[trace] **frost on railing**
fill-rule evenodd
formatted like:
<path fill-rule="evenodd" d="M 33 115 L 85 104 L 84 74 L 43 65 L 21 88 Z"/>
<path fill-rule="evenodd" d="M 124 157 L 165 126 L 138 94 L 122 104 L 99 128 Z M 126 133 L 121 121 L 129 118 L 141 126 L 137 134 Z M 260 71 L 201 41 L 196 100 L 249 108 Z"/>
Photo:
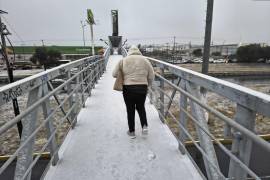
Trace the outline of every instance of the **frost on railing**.
<path fill-rule="evenodd" d="M 179 148 L 182 153 L 187 153 L 185 142 L 190 141 L 199 151 L 203 157 L 206 174 L 208 179 L 245 179 L 249 176 L 256 179 L 260 179 L 259 175 L 249 166 L 251 155 L 252 146 L 259 146 L 270 154 L 270 144 L 256 134 L 255 129 L 256 115 L 270 118 L 270 96 L 229 82 L 205 75 L 161 61 L 151 58 L 147 58 L 153 65 L 156 71 L 156 80 L 149 89 L 150 101 L 157 107 L 161 121 L 167 123 L 171 128 L 179 143 Z M 207 92 L 223 98 L 224 104 L 230 103 L 234 104 L 230 110 L 230 114 L 213 107 L 213 104 L 206 101 L 205 92 Z M 224 129 L 224 134 L 223 138 L 232 139 L 232 145 L 230 150 L 222 144 L 218 138 L 213 134 L 216 129 L 210 129 L 208 123 L 215 122 Z M 230 160 L 228 167 L 224 168 L 230 169 L 227 173 L 220 169 L 215 150 L 214 143 Z"/>
<path fill-rule="evenodd" d="M 12 162 L 17 159 L 14 179 L 30 179 L 32 169 L 40 158 L 43 152 L 48 151 L 50 152 L 51 161 L 54 166 L 58 160 L 58 150 L 68 130 L 75 127 L 77 116 L 81 108 L 85 106 L 86 97 L 91 95 L 91 91 L 105 70 L 105 62 L 103 56 L 92 56 L 68 63 L 37 74 L 0 88 L 0 104 L 1 116 L 6 118 L 0 122 L 0 151 L 1 155 L 12 154 L 0 168 L 0 178 Z M 14 97 L 18 99 L 21 113 L 17 117 L 12 116 L 11 102 Z M 16 124 L 21 120 L 23 125 L 22 137 L 20 139 L 16 130 Z M 33 160 L 33 152 L 37 154 Z"/>

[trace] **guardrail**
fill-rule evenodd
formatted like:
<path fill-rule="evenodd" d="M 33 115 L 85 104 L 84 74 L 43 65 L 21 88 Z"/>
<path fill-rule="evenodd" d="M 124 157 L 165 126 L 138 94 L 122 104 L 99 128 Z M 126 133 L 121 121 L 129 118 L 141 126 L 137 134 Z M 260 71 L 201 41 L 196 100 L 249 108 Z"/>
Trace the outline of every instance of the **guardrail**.
<path fill-rule="evenodd" d="M 7 132 L 9 130 L 15 126 L 17 122 L 22 121 L 23 127 L 22 135 L 19 146 L 16 150 L 14 154 L 10 156 L 8 160 L 0 167 L 0 176 L 14 160 L 17 159 L 14 179 L 18 180 L 31 179 L 31 173 L 32 169 L 35 165 L 43 152 L 48 148 L 50 152 L 52 165 L 55 165 L 58 161 L 58 150 L 60 145 L 56 141 L 56 133 L 63 123 L 64 122 L 68 121 L 73 129 L 77 121 L 77 116 L 81 107 L 84 107 L 86 99 L 85 94 L 91 95 L 91 91 L 105 70 L 105 61 L 103 56 L 92 56 L 68 63 L 51 69 L 2 87 L 0 89 L 0 106 L 6 105 L 15 98 L 28 94 L 27 107 L 19 115 L 3 124 L 0 128 L 0 137 L 4 136 Z M 35 139 L 36 135 L 45 127 L 47 131 L 47 141 L 42 147 L 37 156 L 33 159 Z M 52 81 L 60 77 L 65 81 L 55 87 L 53 86 Z M 38 125 L 38 109 L 42 107 L 43 119 Z M 65 88 L 67 92 L 65 98 L 60 99 L 57 95 Z M 61 110 L 63 117 L 55 121 L 54 116 L 58 110 Z M 57 103 L 57 107 L 52 107 L 50 102 L 54 98 Z"/>
<path fill-rule="evenodd" d="M 111 49 L 109 46 L 105 51 L 103 57 L 104 55 L 105 63 L 105 68 L 106 68 L 109 58 L 111 54 Z"/>
<path fill-rule="evenodd" d="M 182 153 L 187 153 L 185 146 L 185 141 L 189 139 L 193 142 L 195 146 L 201 153 L 203 157 L 208 179 L 212 180 L 221 179 L 246 179 L 248 175 L 256 179 L 261 179 L 258 175 L 249 168 L 249 163 L 253 144 L 257 145 L 270 152 L 270 143 L 262 139 L 254 132 L 255 126 L 256 114 L 260 114 L 265 116 L 270 117 L 270 96 L 233 83 L 222 80 L 183 68 L 152 58 L 146 57 L 158 70 L 156 77 L 159 83 L 153 83 L 149 90 L 150 101 L 155 104 L 162 122 L 165 122 L 169 118 L 177 124 L 180 132 L 179 136 L 175 135 L 179 143 L 179 148 Z M 236 103 L 236 113 L 234 119 L 229 118 L 217 110 L 207 104 L 204 97 L 207 91 L 215 93 Z M 225 137 L 230 137 L 233 141 L 231 151 L 210 133 L 207 122 L 207 112 L 217 117 L 220 121 L 225 123 L 225 129 L 224 133 Z M 230 158 L 229 172 L 228 175 L 223 174 L 219 167 L 213 142 Z M 187 128 L 187 121 L 192 122 L 196 128 L 196 132 L 198 137 L 199 144 L 191 134 Z M 177 83 L 172 82 L 164 77 L 164 71 L 168 71 L 178 77 Z M 179 105 L 178 109 L 179 113 L 179 119 L 171 112 L 170 107 L 173 102 Z M 180 93 L 180 98 L 176 102 L 174 99 L 176 93 Z M 171 88 L 172 92 L 170 95 L 166 92 L 166 88 Z M 164 101 L 167 97 L 167 103 Z"/>

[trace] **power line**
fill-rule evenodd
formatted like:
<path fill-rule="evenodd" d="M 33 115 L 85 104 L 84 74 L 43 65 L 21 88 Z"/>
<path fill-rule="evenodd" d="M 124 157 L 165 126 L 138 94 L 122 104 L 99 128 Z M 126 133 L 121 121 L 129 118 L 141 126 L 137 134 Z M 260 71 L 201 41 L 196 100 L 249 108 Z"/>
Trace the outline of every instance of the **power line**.
<path fill-rule="evenodd" d="M 13 26 L 8 22 L 7 18 L 3 17 L 3 19 L 4 19 L 6 24 L 8 24 L 9 28 L 13 31 L 11 32 L 15 32 L 14 33 L 21 42 L 21 43 L 25 43 L 24 42 L 23 38 L 18 34 L 20 33 L 17 33 L 17 32 Z"/>

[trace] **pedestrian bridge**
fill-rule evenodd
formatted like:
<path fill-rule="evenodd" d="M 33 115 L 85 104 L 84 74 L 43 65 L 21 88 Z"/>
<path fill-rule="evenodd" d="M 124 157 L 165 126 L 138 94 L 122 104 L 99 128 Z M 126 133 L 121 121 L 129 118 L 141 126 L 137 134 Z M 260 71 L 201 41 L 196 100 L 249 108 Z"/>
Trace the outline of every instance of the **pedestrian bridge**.
<path fill-rule="evenodd" d="M 178 144 L 166 125 L 159 120 L 158 114 L 153 105 L 150 104 L 149 99 L 146 103 L 146 109 L 149 123 L 150 131 L 148 136 L 142 136 L 138 116 L 136 116 L 136 129 L 137 139 L 130 139 L 125 132 L 128 130 L 124 100 L 121 93 L 112 90 L 114 80 L 112 77 L 112 69 L 123 56 L 111 56 L 108 65 L 107 69 L 92 92 L 92 97 L 87 99 L 85 106 L 79 114 L 77 125 L 69 134 L 59 152 L 60 160 L 56 166 L 51 166 L 45 178 L 46 180 L 67 179 L 65 180 L 82 179 L 120 179 L 124 180 L 131 179 L 145 180 L 152 179 L 179 179 L 179 177 L 186 179 L 202 179 L 186 154 L 182 156 L 178 149 Z"/>
<path fill-rule="evenodd" d="M 41 179 L 51 180 L 64 179 L 91 179 L 95 180 L 104 179 L 120 180 L 167 179 L 245 179 L 250 176 L 256 179 L 261 179 L 260 175 L 249 167 L 252 146 L 260 146 L 270 153 L 270 144 L 255 133 L 255 126 L 256 114 L 261 114 L 270 117 L 270 96 L 241 86 L 175 66 L 159 60 L 148 58 L 155 68 L 156 74 L 155 82 L 149 89 L 149 98 L 146 102 L 147 117 L 149 122 L 149 135 L 142 135 L 137 114 L 136 118 L 136 139 L 131 139 L 125 134 L 128 128 L 126 117 L 125 107 L 121 93 L 112 90 L 113 83 L 112 70 L 117 62 L 126 54 L 126 50 L 122 48 L 122 55 L 110 55 L 110 49 L 108 49 L 103 56 L 94 56 L 78 60 L 46 71 L 5 86 L 0 88 L 0 106 L 4 106 L 13 100 L 24 95 L 28 95 L 27 107 L 17 116 L 0 126 L 0 133 L 1 137 L 6 135 L 10 129 L 14 128 L 18 122 L 22 121 L 23 127 L 20 144 L 14 153 L 5 162 L 0 168 L 0 176 L 16 159 L 16 167 L 14 173 L 14 179 L 18 180 L 25 179 L 31 179 L 31 175 L 35 166 L 44 151 L 49 151 L 51 160 Z M 204 94 L 208 91 L 220 95 L 236 104 L 235 117 L 231 119 L 209 105 L 204 101 Z M 219 118 L 220 122 L 224 123 L 224 132 L 226 137 L 232 139 L 232 147 L 226 147 L 210 133 L 207 122 L 207 112 Z M 184 145 L 187 140 L 191 141 L 201 154 L 204 162 L 204 170 L 198 168 Z M 214 143 L 230 158 L 229 171 L 225 172 L 221 169 L 217 158 Z M 41 131 L 44 126 L 47 132 L 47 140 L 37 154 L 33 156 L 37 133 Z M 60 143 L 55 134 L 64 122 L 68 122 L 72 128 L 67 135 L 63 143 Z M 179 129 L 179 133 L 174 133 L 165 125 L 169 120 L 174 121 Z M 177 77 L 176 83 L 169 80 L 165 76 L 168 71 Z M 171 112 L 172 103 L 178 103 L 178 116 Z M 195 136 L 190 133 L 187 122 L 194 124 Z M 60 78 L 66 80 L 59 84 L 55 85 L 54 81 Z M 62 114 L 61 118 L 54 116 L 59 109 Z M 39 114 L 39 109 L 42 109 L 43 119 Z M 52 105 L 51 101 L 57 101 L 56 105 Z"/>

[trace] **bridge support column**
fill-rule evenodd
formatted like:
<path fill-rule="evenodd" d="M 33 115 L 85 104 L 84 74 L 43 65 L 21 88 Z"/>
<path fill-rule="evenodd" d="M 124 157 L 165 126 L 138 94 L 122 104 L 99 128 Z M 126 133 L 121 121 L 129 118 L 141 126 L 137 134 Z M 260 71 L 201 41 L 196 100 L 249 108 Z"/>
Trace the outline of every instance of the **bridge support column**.
<path fill-rule="evenodd" d="M 200 128 L 198 125 L 195 125 L 197 134 L 200 142 L 200 145 L 204 151 L 207 155 L 209 159 L 208 161 L 205 157 L 203 157 L 206 170 L 207 174 L 209 180 L 214 180 L 219 179 L 221 178 L 219 174 L 217 173 L 215 168 L 211 165 L 210 166 L 209 160 L 219 169 L 219 167 L 214 147 L 210 137 L 202 130 Z M 192 114 L 196 119 L 203 127 L 205 130 L 209 131 L 208 128 L 207 121 L 205 115 L 204 109 L 202 109 L 199 105 L 194 102 L 193 103 L 190 99 L 190 102 Z M 194 84 L 195 83 L 187 82 L 186 85 L 187 91 L 191 93 L 194 96 L 199 99 L 201 99 L 201 96 L 199 87 Z"/>
<path fill-rule="evenodd" d="M 16 166 L 14 180 L 20 180 L 22 179 L 33 160 L 33 151 L 35 139 L 34 135 L 22 149 L 19 153 L 18 153 Z M 22 133 L 20 145 L 24 144 L 34 131 L 36 127 L 37 115 L 38 111 L 38 107 L 37 107 L 22 120 L 23 126 L 24 127 Z M 42 91 L 40 87 L 37 87 L 30 91 L 28 97 L 27 103 L 27 107 L 29 107 L 35 103 L 41 96 Z M 31 171 L 27 174 L 26 180 L 30 180 L 31 178 Z"/>
<path fill-rule="evenodd" d="M 53 166 L 56 165 L 59 159 L 58 153 L 57 149 L 58 149 L 55 137 L 55 135 L 53 135 L 53 138 L 52 138 L 50 143 L 49 144 L 50 153 L 52 160 L 52 164 Z M 51 111 L 49 100 L 48 98 L 43 104 L 42 102 L 43 115 L 45 120 L 49 115 L 50 115 Z M 47 135 L 47 139 L 49 140 L 54 130 L 53 121 L 52 123 L 53 118 L 51 117 L 49 121 L 46 123 Z M 49 93 L 48 88 L 47 83 L 42 85 L 42 96 L 44 96 Z"/>
<path fill-rule="evenodd" d="M 252 141 L 238 131 L 234 131 L 236 132 L 233 132 L 233 137 L 234 137 L 231 150 L 233 154 L 237 156 L 242 162 L 248 166 L 249 165 L 250 157 L 252 149 Z M 239 123 L 239 124 L 252 131 L 254 131 L 255 125 L 256 113 L 253 111 L 239 104 L 237 104 L 237 108 L 235 116 L 235 121 Z M 246 179 L 247 177 L 247 173 L 236 163 L 231 159 L 230 161 L 229 172 L 229 178 L 240 179 Z"/>

